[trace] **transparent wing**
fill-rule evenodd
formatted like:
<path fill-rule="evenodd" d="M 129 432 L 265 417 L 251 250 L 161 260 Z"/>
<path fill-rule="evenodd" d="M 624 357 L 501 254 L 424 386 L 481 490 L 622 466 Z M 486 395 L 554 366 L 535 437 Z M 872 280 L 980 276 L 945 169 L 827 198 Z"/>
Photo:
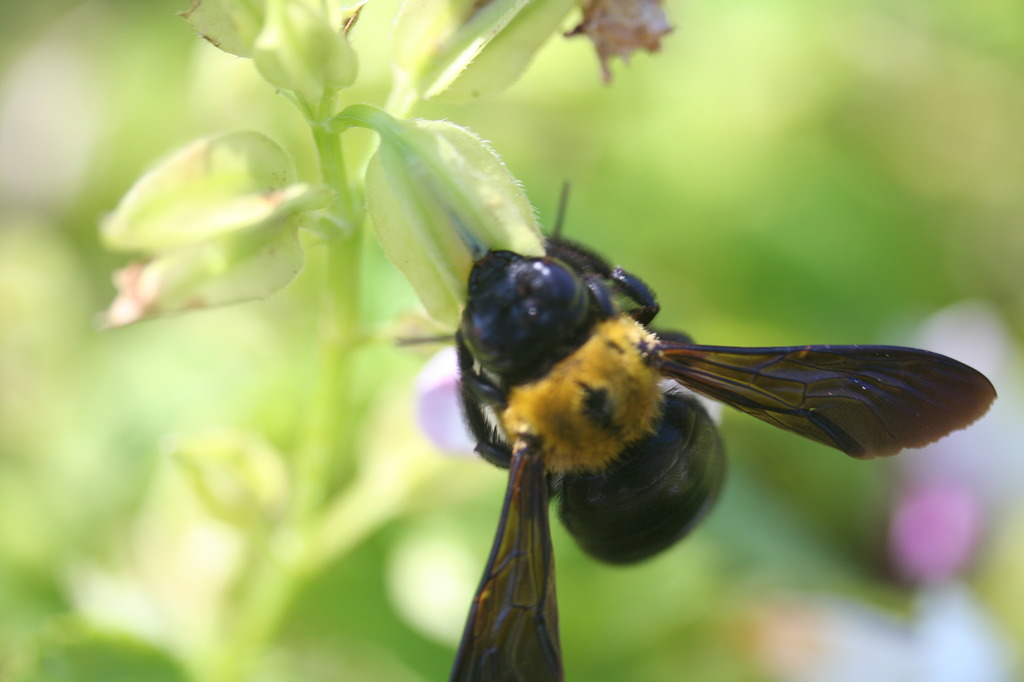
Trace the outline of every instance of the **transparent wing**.
<path fill-rule="evenodd" d="M 562 682 L 563 676 L 558 630 L 553 557 L 548 518 L 548 487 L 541 453 L 533 439 L 520 439 L 513 448 L 508 487 L 493 548 L 472 606 L 451 676 L 452 682 Z"/>
<path fill-rule="evenodd" d="M 663 340 L 661 372 L 694 391 L 734 407 L 762 420 L 860 458 L 894 454 L 905 447 L 921 447 L 973 422 L 986 412 L 996 394 L 989 380 L 974 369 L 948 357 L 918 349 L 882 346 L 819 346 L 756 348 L 701 346 Z"/>

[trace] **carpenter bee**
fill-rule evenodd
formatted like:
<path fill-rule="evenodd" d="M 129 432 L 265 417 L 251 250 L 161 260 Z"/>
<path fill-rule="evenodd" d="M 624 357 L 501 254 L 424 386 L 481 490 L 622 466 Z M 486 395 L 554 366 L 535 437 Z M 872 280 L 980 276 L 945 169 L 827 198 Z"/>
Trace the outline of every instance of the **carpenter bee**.
<path fill-rule="evenodd" d="M 811 346 L 751 348 L 696 345 L 686 334 L 659 332 L 649 327 L 660 310 L 653 293 L 643 281 L 575 243 L 551 237 L 544 257 L 527 257 L 507 251 L 490 251 L 476 262 L 469 277 L 467 300 L 456 339 L 464 415 L 484 459 L 509 470 L 508 486 L 494 543 L 469 615 L 451 677 L 453 681 L 549 682 L 563 680 L 548 511 L 549 499 L 555 499 L 561 521 L 586 552 L 605 562 L 626 563 L 644 559 L 669 547 L 694 527 L 715 501 L 723 481 L 725 462 L 718 433 L 697 395 L 727 404 L 765 421 L 863 460 L 925 445 L 980 418 L 995 398 L 994 388 L 981 373 L 948 357 L 922 350 L 883 346 Z"/>

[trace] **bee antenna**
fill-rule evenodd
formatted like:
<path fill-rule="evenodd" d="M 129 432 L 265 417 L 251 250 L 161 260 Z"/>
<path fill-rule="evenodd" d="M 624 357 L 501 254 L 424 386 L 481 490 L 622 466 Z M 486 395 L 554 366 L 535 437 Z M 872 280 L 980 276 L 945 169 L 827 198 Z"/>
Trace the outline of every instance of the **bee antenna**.
<path fill-rule="evenodd" d="M 448 343 L 454 342 L 455 338 L 453 334 L 440 334 L 436 335 L 431 335 L 407 337 L 398 337 L 394 340 L 397 346 L 402 347 L 431 344 Z"/>
<path fill-rule="evenodd" d="M 560 237 L 564 223 L 567 207 L 570 188 L 570 182 L 567 180 L 562 184 L 556 216 L 552 234 L 554 238 Z"/>

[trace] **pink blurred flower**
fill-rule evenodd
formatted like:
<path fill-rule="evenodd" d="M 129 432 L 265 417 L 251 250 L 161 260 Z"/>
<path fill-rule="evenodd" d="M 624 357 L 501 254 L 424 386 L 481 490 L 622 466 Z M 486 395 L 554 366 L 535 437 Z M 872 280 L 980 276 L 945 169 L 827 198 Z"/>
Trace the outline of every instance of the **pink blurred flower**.
<path fill-rule="evenodd" d="M 475 442 L 469 433 L 461 412 L 456 354 L 455 349 L 449 346 L 437 353 L 421 370 L 416 383 L 416 410 L 420 428 L 437 448 L 445 452 L 460 454 L 473 454 Z"/>
<path fill-rule="evenodd" d="M 845 597 L 800 596 L 764 603 L 753 620 L 753 653 L 778 681 L 790 682 L 1010 682 L 1019 678 L 1020 650 L 989 613 L 990 609 L 964 581 L 973 564 L 986 558 L 982 551 L 985 539 L 998 534 L 1003 523 L 1021 513 L 1024 466 L 1019 444 L 1024 438 L 1020 414 L 1024 407 L 1024 391 L 1013 341 L 996 311 L 981 302 L 963 302 L 945 309 L 928 320 L 912 344 L 948 355 L 978 368 L 995 383 L 1000 396 L 988 414 L 977 423 L 923 449 L 903 453 L 894 461 L 902 480 L 895 488 L 888 542 L 891 560 L 898 573 L 915 586 L 915 602 L 909 615 L 897 614 Z"/>
<path fill-rule="evenodd" d="M 915 484 L 900 495 L 893 514 L 889 543 L 893 559 L 902 576 L 913 582 L 934 583 L 953 578 L 968 564 L 976 549 L 983 529 L 984 515 L 980 502 L 969 486 L 953 481 L 931 481 Z"/>
<path fill-rule="evenodd" d="M 1011 509 L 1019 508 L 1020 490 L 1024 482 L 1024 465 L 1017 444 L 1023 436 L 1018 415 L 1022 405 L 1022 392 L 1014 377 L 1019 376 L 1013 361 L 1013 343 L 997 312 L 984 303 L 967 301 L 950 306 L 927 320 L 914 342 L 923 347 L 943 353 L 977 367 L 995 383 L 1000 396 L 988 414 L 977 423 L 921 450 L 902 453 L 897 460 L 904 478 L 895 498 L 888 545 L 893 564 L 903 577 L 915 583 L 935 583 L 962 575 L 982 546 L 984 537 L 990 534 Z"/>

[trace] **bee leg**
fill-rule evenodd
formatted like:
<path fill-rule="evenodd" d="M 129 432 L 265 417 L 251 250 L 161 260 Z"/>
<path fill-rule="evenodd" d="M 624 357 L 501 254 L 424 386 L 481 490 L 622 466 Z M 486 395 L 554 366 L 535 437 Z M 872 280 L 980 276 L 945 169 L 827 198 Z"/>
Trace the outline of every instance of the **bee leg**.
<path fill-rule="evenodd" d="M 617 309 L 603 277 L 596 274 L 588 274 L 584 276 L 584 280 L 591 293 L 594 302 L 603 313 L 608 317 L 613 317 L 617 315 Z"/>
<path fill-rule="evenodd" d="M 493 424 L 486 418 L 482 406 L 487 405 L 497 410 L 504 409 L 506 400 L 504 393 L 499 387 L 475 370 L 472 355 L 459 333 L 456 337 L 457 354 L 460 377 L 460 399 L 464 417 L 471 433 L 477 442 L 475 450 L 484 459 L 495 466 L 508 469 L 512 454 L 510 448 L 504 441 Z"/>
<path fill-rule="evenodd" d="M 512 455 L 510 450 L 505 446 L 493 443 L 479 441 L 475 450 L 485 461 L 499 468 L 509 469 Z"/>
<path fill-rule="evenodd" d="M 499 411 L 503 410 L 507 406 L 506 397 L 504 391 L 488 378 L 475 369 L 472 354 L 459 333 L 456 337 L 457 360 L 460 377 L 460 383 L 464 396 L 471 399 L 471 401 L 487 405 Z"/>
<path fill-rule="evenodd" d="M 548 255 L 561 259 L 579 272 L 587 276 L 595 276 L 612 284 L 616 292 L 636 303 L 637 307 L 629 310 L 628 314 L 645 327 L 658 313 L 660 309 L 653 292 L 642 280 L 619 267 L 612 268 L 601 256 L 580 245 L 557 237 L 547 239 L 546 250 Z M 598 297 L 598 304 L 603 306 L 604 300 Z"/>
<path fill-rule="evenodd" d="M 656 316 L 660 310 L 660 306 L 657 302 L 654 293 L 647 284 L 637 277 L 619 267 L 615 267 L 609 276 L 619 292 L 637 304 L 636 308 L 631 309 L 628 313 L 635 320 L 642 325 L 647 326 Z"/>

